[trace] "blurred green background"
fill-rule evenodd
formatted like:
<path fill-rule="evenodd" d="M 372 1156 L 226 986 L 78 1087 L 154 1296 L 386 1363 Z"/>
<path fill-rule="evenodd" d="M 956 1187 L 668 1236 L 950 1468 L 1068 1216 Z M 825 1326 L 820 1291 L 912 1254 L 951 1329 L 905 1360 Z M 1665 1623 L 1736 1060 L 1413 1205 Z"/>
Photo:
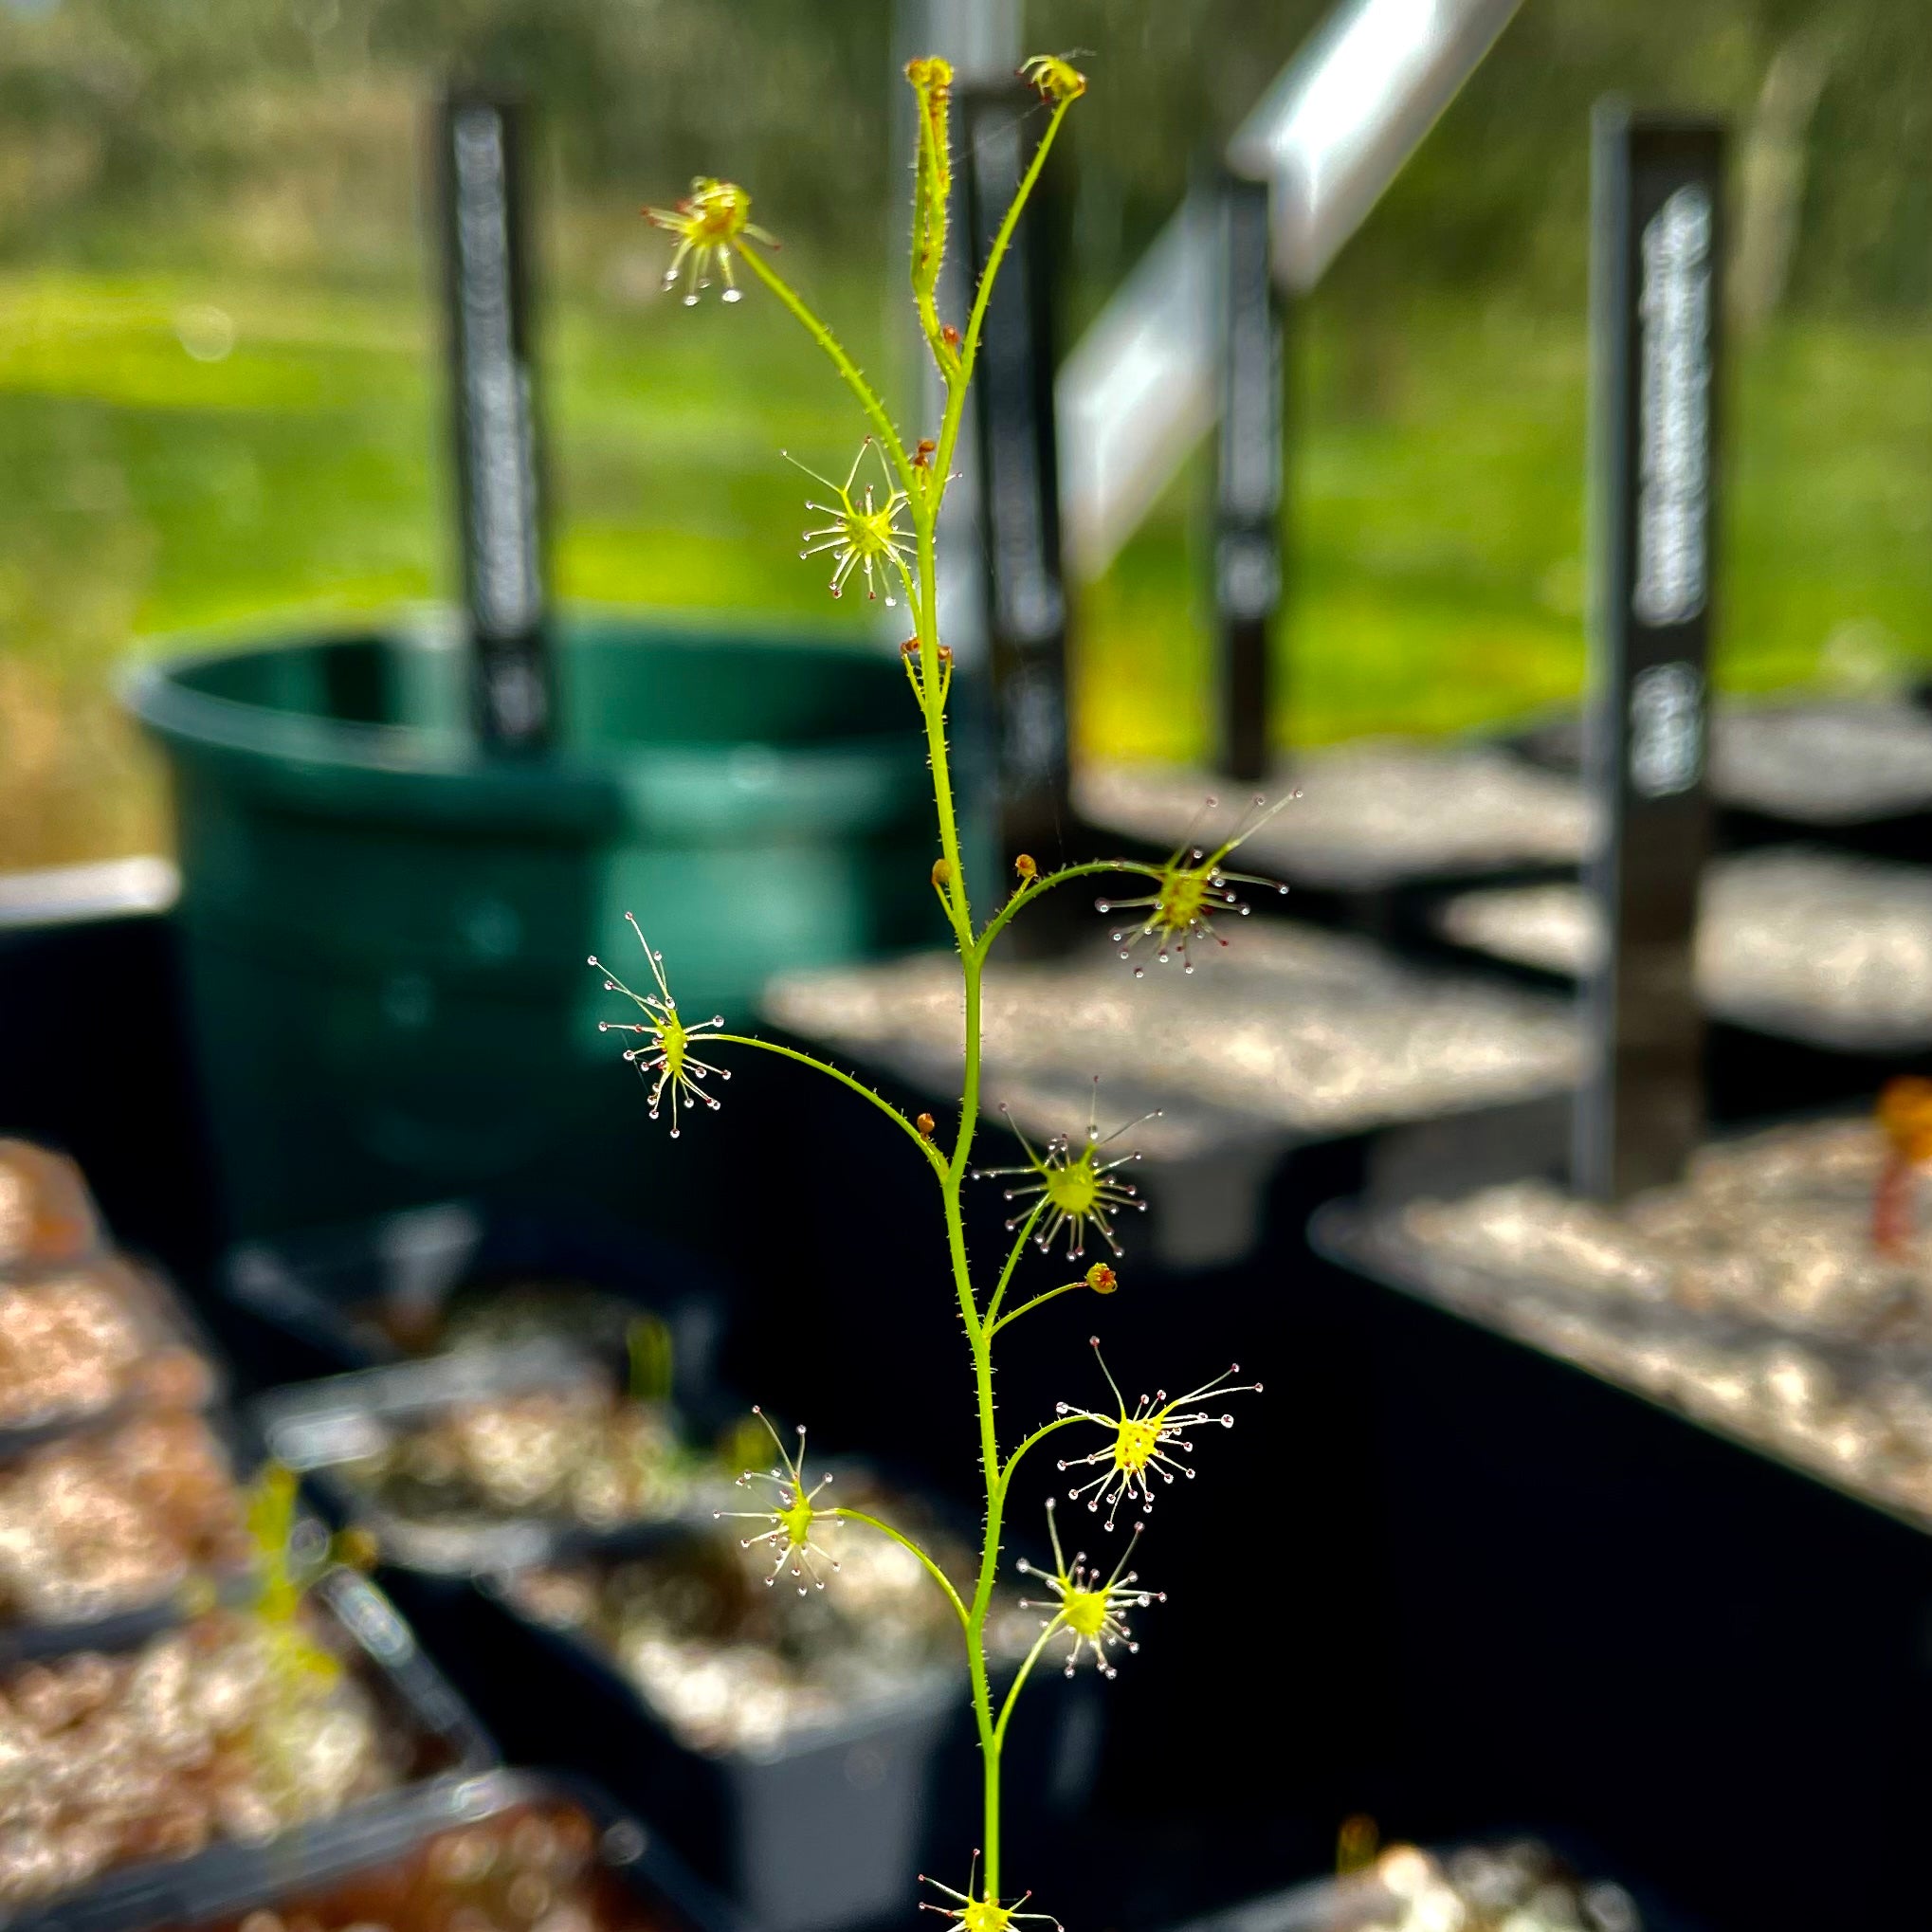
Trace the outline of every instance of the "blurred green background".
<path fill-rule="evenodd" d="M 893 245 L 904 171 L 890 151 L 893 22 L 877 0 L 0 0 L 0 867 L 166 847 L 158 777 L 114 708 L 112 672 L 130 648 L 188 627 L 251 630 L 442 593 L 452 580 L 433 274 L 421 201 L 424 107 L 446 74 L 515 81 L 542 109 L 543 329 L 556 482 L 556 586 L 567 596 L 820 618 L 864 646 L 868 618 L 795 557 L 801 492 L 778 447 L 833 465 L 856 434 L 841 391 L 769 301 L 684 309 L 657 290 L 666 250 L 635 212 L 705 171 L 744 180 L 800 281 L 874 368 L 893 364 Z M 1730 113 L 1737 130 L 1721 675 L 1732 688 L 1814 683 L 1865 689 L 1911 676 L 1932 651 L 1932 46 L 1923 0 L 1526 0 L 1521 15 L 1296 322 L 1291 588 L 1281 729 L 1306 741 L 1379 729 L 1447 730 L 1574 695 L 1581 680 L 1587 107 L 1601 92 Z M 1189 178 L 1325 9 L 1314 0 L 1033 0 L 1029 43 L 1085 49 L 1093 86 L 1073 125 L 1069 337 L 1136 259 Z M 1206 666 L 1197 475 L 1183 477 L 1076 616 L 1078 733 L 1087 746 L 1183 754 L 1199 742 Z"/>

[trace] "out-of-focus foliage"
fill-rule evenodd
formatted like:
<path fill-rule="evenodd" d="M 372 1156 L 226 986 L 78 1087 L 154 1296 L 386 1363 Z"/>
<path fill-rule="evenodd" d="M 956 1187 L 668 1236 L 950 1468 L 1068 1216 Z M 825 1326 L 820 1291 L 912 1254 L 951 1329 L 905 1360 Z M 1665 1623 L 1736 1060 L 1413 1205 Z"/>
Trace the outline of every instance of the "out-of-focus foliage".
<path fill-rule="evenodd" d="M 1764 114 L 1779 104 L 1769 83 L 1780 59 L 1816 92 L 1800 101 L 1797 241 L 1792 288 L 1813 307 L 1923 306 L 1932 293 L 1932 19 L 1923 0 L 1528 0 L 1339 267 L 1340 278 L 1376 286 L 1504 287 L 1566 304 L 1579 299 L 1586 270 L 1587 120 L 1592 101 L 1611 90 L 1651 107 L 1722 111 L 1733 118 L 1742 155 Z M 1084 265 L 1099 282 L 1114 280 L 1165 218 L 1191 155 L 1205 154 L 1241 120 L 1264 85 L 1329 9 L 1321 0 L 1255 7 L 1247 0 L 1199 0 L 1159 8 L 1139 0 L 1063 0 L 1036 8 L 1055 37 L 1097 50 L 1089 64 L 1101 79 L 1082 125 Z"/>
<path fill-rule="evenodd" d="M 896 41 L 886 0 L 0 0 L 0 248 L 12 256 L 128 251 L 143 235 L 177 261 L 186 237 L 279 261 L 302 253 L 338 272 L 400 261 L 415 245 L 412 126 L 427 92 L 447 73 L 513 83 L 542 104 L 573 199 L 604 214 L 729 165 L 792 234 L 874 250 L 899 200 L 884 110 Z M 1652 104 L 1723 109 L 1745 136 L 1781 109 L 1798 146 L 1793 290 L 1813 307 L 1919 306 L 1932 297 L 1932 39 L 1924 0 L 1529 0 L 1340 271 L 1373 285 L 1521 286 L 1568 303 L 1582 283 L 1587 108 L 1609 88 Z M 1166 216 L 1194 162 L 1212 152 L 1327 9 L 1323 0 L 1034 0 L 1029 42 L 1082 47 L 1100 82 L 1080 128 L 1079 270 L 1096 287 L 1113 281 Z"/>
<path fill-rule="evenodd" d="M 304 255 L 337 273 L 400 265 L 416 245 L 414 158 L 423 108 L 445 77 L 504 85 L 543 108 L 551 150 L 587 202 L 614 196 L 629 214 L 647 190 L 661 198 L 697 171 L 794 185 L 784 212 L 793 231 L 844 240 L 875 235 L 885 156 L 883 106 L 888 64 L 884 0 L 803 8 L 789 0 L 15 0 L 0 7 L 0 246 L 10 255 L 162 253 L 178 262 L 186 246 L 286 263 Z"/>
<path fill-rule="evenodd" d="M 441 371 L 421 198 L 425 112 L 447 77 L 516 84 L 541 109 L 542 350 L 554 450 L 556 587 L 562 595 L 838 621 L 861 642 L 866 620 L 795 560 L 798 486 L 780 446 L 837 462 L 841 394 L 786 319 L 754 298 L 725 315 L 659 299 L 666 249 L 636 211 L 720 169 L 745 181 L 791 265 L 872 368 L 890 363 L 884 289 L 910 191 L 887 110 L 903 54 L 891 0 L 0 0 L 0 867 L 164 844 L 161 792 L 111 698 L 111 672 L 137 640 L 210 625 L 256 637 L 300 611 L 351 612 L 448 591 L 452 578 Z M 1902 678 L 1932 657 L 1932 37 L 1927 0 L 1523 0 L 1519 15 L 1294 323 L 1294 428 L 1281 732 L 1303 742 L 1365 730 L 1458 728 L 1576 693 L 1583 666 L 1584 295 L 1589 106 L 1601 94 L 1726 112 L 1734 128 L 1735 319 L 1717 652 L 1728 685 Z M 1094 82 L 1075 127 L 1070 308 L 1076 326 L 1130 268 L 1188 182 L 1327 9 L 1320 0 L 1028 0 L 1028 43 L 1082 53 Z M 1077 729 L 1088 743 L 1167 754 L 1198 744 L 1208 679 L 1198 475 L 1182 480 L 1076 614 Z"/>

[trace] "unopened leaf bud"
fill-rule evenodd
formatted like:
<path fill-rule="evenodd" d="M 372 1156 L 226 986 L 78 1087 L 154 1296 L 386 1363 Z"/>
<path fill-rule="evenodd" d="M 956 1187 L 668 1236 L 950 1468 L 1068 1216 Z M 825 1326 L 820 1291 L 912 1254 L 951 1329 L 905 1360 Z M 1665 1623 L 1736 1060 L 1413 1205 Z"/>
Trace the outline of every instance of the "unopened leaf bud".
<path fill-rule="evenodd" d="M 1031 855 L 1024 852 L 1017 856 L 1014 862 L 1014 870 L 1022 882 L 1032 882 L 1037 876 L 1037 866 Z"/>
<path fill-rule="evenodd" d="M 907 63 L 904 71 L 909 82 L 920 94 L 943 100 L 949 91 L 953 77 L 952 67 L 944 58 L 939 56 L 927 56 L 913 59 Z"/>
<path fill-rule="evenodd" d="M 1118 1290 L 1119 1281 L 1116 1273 L 1107 1264 L 1096 1262 L 1088 1270 L 1085 1277 L 1086 1285 L 1095 1292 L 1101 1294 L 1110 1294 Z"/>
<path fill-rule="evenodd" d="M 941 858 L 934 863 L 931 874 L 931 882 L 936 888 L 944 889 L 950 884 L 953 875 L 953 869 L 947 859 Z"/>

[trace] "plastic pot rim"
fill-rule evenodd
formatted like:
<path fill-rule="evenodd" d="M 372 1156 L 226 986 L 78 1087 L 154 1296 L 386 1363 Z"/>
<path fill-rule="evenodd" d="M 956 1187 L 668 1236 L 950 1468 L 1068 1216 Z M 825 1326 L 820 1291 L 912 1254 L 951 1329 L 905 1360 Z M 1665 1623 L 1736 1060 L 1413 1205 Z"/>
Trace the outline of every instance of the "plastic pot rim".
<path fill-rule="evenodd" d="M 749 794 L 733 802 L 738 810 L 782 824 L 810 804 L 824 810 L 826 792 L 890 790 L 923 796 L 923 760 L 915 720 L 796 745 L 759 737 L 556 751 L 530 759 L 492 756 L 466 729 L 323 719 L 186 687 L 183 676 L 239 656 L 385 636 L 427 651 L 460 650 L 453 633 L 422 613 L 392 613 L 310 629 L 292 624 L 268 631 L 251 646 L 238 633 L 191 633 L 163 642 L 160 654 L 124 666 L 118 681 L 121 702 L 141 726 L 177 756 L 246 770 L 258 791 L 297 793 L 315 778 L 362 780 L 376 789 L 369 797 L 330 801 L 327 817 L 380 816 L 387 802 L 417 821 L 437 817 L 436 801 L 451 780 L 461 781 L 461 804 L 449 796 L 448 815 L 469 826 L 501 816 L 527 829 L 565 830 L 636 815 L 647 763 L 676 787 L 681 776 L 713 774 L 750 756 L 767 782 L 763 800 Z M 629 620 L 658 646 L 701 650 L 709 643 L 775 656 L 811 650 L 883 666 L 878 654 L 804 630 L 771 630 L 752 638 L 595 606 L 571 608 L 583 631 Z M 881 757 L 897 750 L 903 772 L 881 774 Z"/>

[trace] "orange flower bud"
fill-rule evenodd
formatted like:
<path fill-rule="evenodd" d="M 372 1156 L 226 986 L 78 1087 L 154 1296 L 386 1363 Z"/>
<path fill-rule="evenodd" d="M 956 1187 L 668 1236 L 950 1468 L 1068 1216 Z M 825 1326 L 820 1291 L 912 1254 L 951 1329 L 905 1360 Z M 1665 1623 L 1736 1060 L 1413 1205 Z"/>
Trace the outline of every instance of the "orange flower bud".
<path fill-rule="evenodd" d="M 1878 1123 L 1894 1149 L 1906 1160 L 1915 1165 L 1932 1161 L 1932 1082 L 1918 1076 L 1901 1076 L 1886 1083 L 1879 1097 L 1877 1111 Z"/>

